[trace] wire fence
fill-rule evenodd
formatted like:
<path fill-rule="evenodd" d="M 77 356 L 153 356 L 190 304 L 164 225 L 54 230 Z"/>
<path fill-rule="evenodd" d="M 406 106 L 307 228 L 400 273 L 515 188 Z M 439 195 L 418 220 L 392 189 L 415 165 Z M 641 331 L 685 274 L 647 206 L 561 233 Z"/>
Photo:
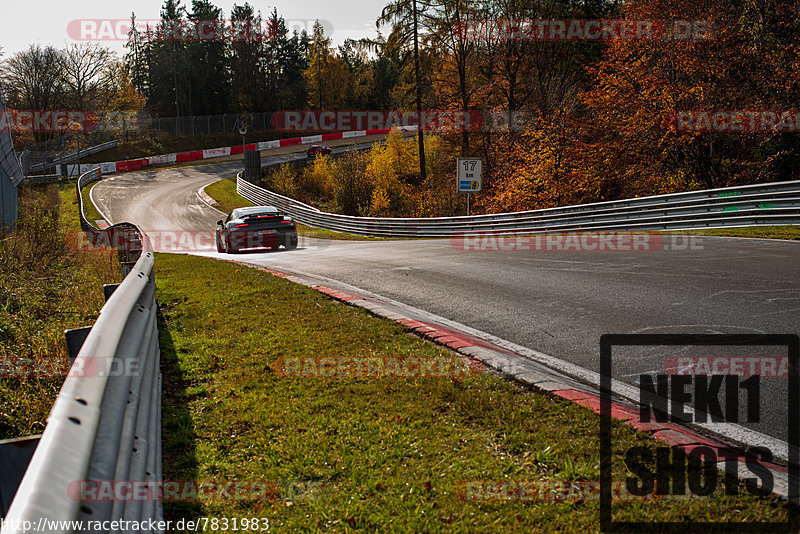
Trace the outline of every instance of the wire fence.
<path fill-rule="evenodd" d="M 185 136 L 238 133 L 240 127 L 245 126 L 249 130 L 265 130 L 272 129 L 270 122 L 272 112 L 189 116 L 181 117 L 153 117 L 145 115 L 139 115 L 135 119 L 131 118 L 126 119 L 122 129 L 130 135 L 134 134 L 152 137 L 171 136 Z"/>

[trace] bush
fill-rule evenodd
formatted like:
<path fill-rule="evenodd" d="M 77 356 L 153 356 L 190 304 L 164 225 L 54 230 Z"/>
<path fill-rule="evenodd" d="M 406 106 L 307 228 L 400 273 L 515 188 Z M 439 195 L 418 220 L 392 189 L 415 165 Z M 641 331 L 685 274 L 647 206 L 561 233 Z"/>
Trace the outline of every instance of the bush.
<path fill-rule="evenodd" d="M 465 197 L 456 191 L 454 151 L 442 149 L 443 141 L 439 136 L 429 135 L 425 137 L 427 178 L 423 183 L 420 179 L 417 138 L 404 138 L 397 132 L 391 132 L 385 143 L 375 144 L 369 151 L 352 151 L 338 157 L 325 156 L 318 157 L 299 171 L 291 164 L 285 164 L 277 169 L 269 171 L 263 182 L 265 187 L 285 196 L 291 197 L 323 209 L 354 216 L 409 217 L 449 216 L 462 214 L 465 208 Z"/>
<path fill-rule="evenodd" d="M 297 177 L 297 172 L 294 166 L 290 163 L 284 163 L 274 170 L 269 171 L 264 180 L 265 186 L 277 193 L 292 198 L 297 198 L 299 193 L 299 189 Z"/>
<path fill-rule="evenodd" d="M 354 151 L 347 154 L 338 159 L 336 171 L 332 174 L 334 200 L 342 214 L 355 216 L 364 215 L 368 213 L 374 187 L 366 175 L 366 169 L 368 162 L 366 153 L 362 151 Z"/>

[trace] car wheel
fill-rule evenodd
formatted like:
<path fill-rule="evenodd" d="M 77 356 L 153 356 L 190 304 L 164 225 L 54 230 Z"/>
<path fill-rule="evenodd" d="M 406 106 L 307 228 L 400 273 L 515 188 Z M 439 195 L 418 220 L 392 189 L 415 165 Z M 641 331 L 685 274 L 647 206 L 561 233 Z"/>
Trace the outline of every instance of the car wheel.
<path fill-rule="evenodd" d="M 227 251 L 226 250 L 221 239 L 220 238 L 219 234 L 217 232 L 216 239 L 216 248 L 218 253 L 224 253 Z"/>
<path fill-rule="evenodd" d="M 286 240 L 284 244 L 285 249 L 288 250 L 296 249 L 296 248 L 298 244 L 298 238 L 296 234 L 291 236 L 287 236 Z"/>

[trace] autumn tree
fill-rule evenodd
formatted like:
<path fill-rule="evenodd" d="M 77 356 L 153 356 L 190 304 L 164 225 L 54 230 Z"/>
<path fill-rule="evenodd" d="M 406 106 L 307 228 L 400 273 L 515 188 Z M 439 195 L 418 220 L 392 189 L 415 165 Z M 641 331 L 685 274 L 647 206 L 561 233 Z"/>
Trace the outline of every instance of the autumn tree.
<path fill-rule="evenodd" d="M 93 43 L 81 43 L 68 46 L 63 55 L 64 80 L 68 103 L 71 109 L 83 110 L 88 109 L 104 97 L 104 91 L 109 83 L 108 78 L 114 57 L 109 50 Z"/>
<path fill-rule="evenodd" d="M 351 83 L 348 68 L 344 61 L 333 52 L 331 45 L 331 39 L 325 36 L 323 27 L 317 20 L 313 27 L 313 32 L 308 47 L 307 53 L 309 65 L 304 74 L 308 90 L 308 106 L 312 109 L 323 109 L 327 110 L 340 109 L 346 105 L 348 98 L 347 90 Z"/>
<path fill-rule="evenodd" d="M 113 59 L 106 67 L 103 77 L 103 86 L 99 97 L 93 107 L 100 128 L 125 140 L 131 131 L 139 132 L 138 122 L 140 115 L 144 110 L 146 102 L 145 97 L 136 90 L 130 78 L 126 65 L 121 61 Z"/>
<path fill-rule="evenodd" d="M 763 5 L 754 3 L 730 4 L 720 1 L 698 4 L 668 0 L 632 2 L 624 8 L 626 17 L 638 20 L 657 20 L 714 21 L 709 31 L 694 38 L 666 38 L 647 40 L 619 40 L 611 43 L 604 59 L 592 72 L 598 83 L 582 97 L 593 116 L 597 161 L 603 162 L 598 171 L 616 174 L 635 190 L 651 191 L 665 183 L 678 188 L 698 183 L 710 187 L 774 178 L 779 169 L 798 159 L 797 133 L 682 133 L 670 128 L 670 121 L 675 112 L 683 110 L 769 110 L 792 109 L 800 99 L 800 86 L 792 74 L 797 72 L 797 53 L 800 37 L 797 27 L 799 6 L 793 1 L 772 0 Z M 672 27 L 667 27 L 665 36 L 674 36 Z"/>

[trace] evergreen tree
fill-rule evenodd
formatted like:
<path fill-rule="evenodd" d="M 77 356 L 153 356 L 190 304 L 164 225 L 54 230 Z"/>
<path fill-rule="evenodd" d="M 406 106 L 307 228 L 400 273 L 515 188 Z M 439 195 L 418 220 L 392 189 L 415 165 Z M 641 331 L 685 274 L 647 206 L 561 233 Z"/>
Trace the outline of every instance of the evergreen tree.
<path fill-rule="evenodd" d="M 256 14 L 253 7 L 246 3 L 242 6 L 234 5 L 231 12 L 230 40 L 231 58 L 231 110 L 238 112 L 248 112 L 266 110 L 266 105 L 268 100 L 267 83 L 264 67 L 265 41 L 267 37 L 261 27 L 262 21 L 260 13 Z"/>
<path fill-rule="evenodd" d="M 189 115 L 191 111 L 190 90 L 190 64 L 184 36 L 186 32 L 184 16 L 186 11 L 179 0 L 166 0 L 160 15 L 161 20 L 148 44 L 149 51 L 148 78 L 148 104 L 153 112 L 160 116 L 176 116 Z"/>
<path fill-rule="evenodd" d="M 226 50 L 227 46 L 224 36 L 225 28 L 222 18 L 222 10 L 207 0 L 192 0 L 192 11 L 189 15 L 192 32 L 192 40 L 187 43 L 188 50 L 190 81 L 190 106 L 189 115 L 206 115 L 224 113 L 229 110 L 231 93 L 229 68 Z"/>

